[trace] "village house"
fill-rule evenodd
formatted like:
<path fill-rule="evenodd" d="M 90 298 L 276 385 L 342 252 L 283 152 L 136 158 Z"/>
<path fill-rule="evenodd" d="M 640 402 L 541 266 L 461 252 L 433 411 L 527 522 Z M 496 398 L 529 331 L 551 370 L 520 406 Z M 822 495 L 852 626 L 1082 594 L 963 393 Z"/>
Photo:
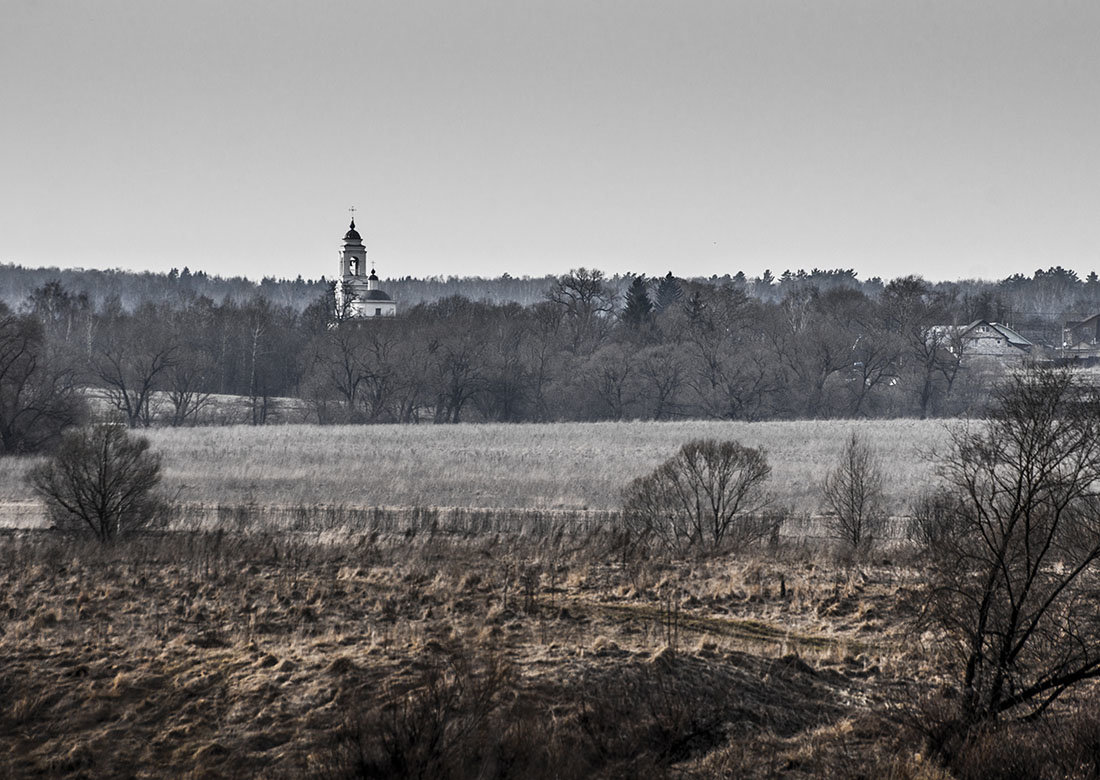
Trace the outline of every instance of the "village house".
<path fill-rule="evenodd" d="M 1030 355 L 1034 347 L 1033 343 L 1008 326 L 1001 323 L 980 319 L 963 326 L 936 326 L 932 332 L 942 340 L 945 347 L 952 352 L 960 350 L 964 357 L 992 357 L 1006 359 L 1021 359 Z"/>
<path fill-rule="evenodd" d="M 1063 328 L 1061 349 L 1063 357 L 1093 357 L 1100 356 L 1100 314 L 1095 314 L 1085 319 L 1075 322 L 1066 322 Z"/>

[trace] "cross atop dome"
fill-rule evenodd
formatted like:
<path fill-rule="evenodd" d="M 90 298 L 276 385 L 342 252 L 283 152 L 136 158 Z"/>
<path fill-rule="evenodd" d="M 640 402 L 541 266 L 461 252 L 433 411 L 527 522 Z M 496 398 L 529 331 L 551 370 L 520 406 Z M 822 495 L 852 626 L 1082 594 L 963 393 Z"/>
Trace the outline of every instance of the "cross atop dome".
<path fill-rule="evenodd" d="M 355 224 L 354 213 L 357 209 L 353 206 L 348 209 L 352 216 L 350 221 L 349 228 L 344 238 L 345 242 L 350 240 L 361 241 L 361 236 L 356 229 Z"/>

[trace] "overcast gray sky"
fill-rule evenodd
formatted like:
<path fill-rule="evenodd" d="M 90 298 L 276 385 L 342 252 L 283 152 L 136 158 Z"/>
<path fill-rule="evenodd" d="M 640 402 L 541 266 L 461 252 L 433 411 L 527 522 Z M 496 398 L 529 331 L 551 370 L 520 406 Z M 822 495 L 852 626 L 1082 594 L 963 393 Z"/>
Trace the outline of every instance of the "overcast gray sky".
<path fill-rule="evenodd" d="M 184 265 L 220 274 L 332 277 L 350 205 L 380 275 L 541 275 L 579 266 L 688 276 L 818 267 L 854 267 L 862 278 L 920 273 L 930 278 L 998 277 L 1061 263 L 1084 273 L 1100 265 L 1100 3 L 1058 1 L 706 0 L 402 0 L 398 2 L 169 0 L 3 0 L 0 22 L 0 263 L 163 270 Z"/>

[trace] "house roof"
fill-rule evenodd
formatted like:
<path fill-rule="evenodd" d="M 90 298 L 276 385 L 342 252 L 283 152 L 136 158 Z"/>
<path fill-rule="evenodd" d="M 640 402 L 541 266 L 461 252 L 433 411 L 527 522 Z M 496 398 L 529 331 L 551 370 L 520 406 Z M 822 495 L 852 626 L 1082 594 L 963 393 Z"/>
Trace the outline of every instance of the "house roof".
<path fill-rule="evenodd" d="M 1090 316 L 1080 321 L 1069 321 L 1065 323 L 1065 329 L 1074 329 L 1093 324 L 1100 318 L 1100 313 Z"/>
<path fill-rule="evenodd" d="M 1008 326 L 1000 323 L 980 319 L 974 321 L 967 325 L 960 328 L 960 335 L 964 337 L 968 335 L 977 328 L 984 325 L 992 329 L 1004 337 L 1009 344 L 1020 347 L 1032 347 L 1033 343 Z"/>

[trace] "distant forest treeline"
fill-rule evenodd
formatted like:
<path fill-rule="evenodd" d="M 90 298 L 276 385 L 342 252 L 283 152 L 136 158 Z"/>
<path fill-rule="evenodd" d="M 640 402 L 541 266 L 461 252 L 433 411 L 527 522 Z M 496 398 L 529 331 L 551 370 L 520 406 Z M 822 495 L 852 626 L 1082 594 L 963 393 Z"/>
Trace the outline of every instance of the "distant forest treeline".
<path fill-rule="evenodd" d="M 0 301 L 16 309 L 33 291 L 51 281 L 57 281 L 74 294 L 86 294 L 92 306 L 99 307 L 109 300 L 116 300 L 125 310 L 133 310 L 147 301 L 162 300 L 175 301 L 206 297 L 219 304 L 228 301 L 243 303 L 261 295 L 274 305 L 303 310 L 329 289 L 331 281 L 323 276 L 317 280 L 263 278 L 258 282 L 242 277 L 211 276 L 202 271 L 193 272 L 188 268 L 161 273 L 90 269 L 26 268 L 16 265 L 0 264 Z M 403 307 L 456 295 L 479 301 L 528 305 L 545 299 L 545 293 L 554 280 L 553 276 L 517 278 L 506 275 L 492 279 L 476 277 L 444 277 L 387 279 L 381 284 Z"/>
<path fill-rule="evenodd" d="M 128 312 L 149 301 L 184 301 L 204 296 L 219 304 L 228 300 L 241 304 L 262 295 L 270 304 L 302 311 L 330 289 L 332 280 L 325 277 L 316 280 L 263 278 L 258 282 L 244 277 L 223 277 L 185 268 L 162 273 L 72 268 L 29 268 L 0 262 L 0 302 L 19 309 L 33 291 L 54 280 L 75 295 L 85 294 L 94 308 L 114 300 Z M 1075 271 L 1056 267 L 1036 270 L 1032 276 L 1016 274 L 998 281 L 972 280 L 927 283 L 933 292 L 960 300 L 989 301 L 987 308 L 999 312 L 999 319 L 1043 340 L 1042 334 L 1059 331 L 1063 320 L 1082 319 L 1100 310 L 1100 278 L 1094 270 L 1082 280 Z M 492 304 L 517 303 L 525 307 L 544 301 L 559 277 L 514 277 L 507 274 L 493 278 L 447 276 L 384 279 L 380 285 L 404 308 L 455 296 Z M 691 283 L 734 287 L 761 301 L 780 302 L 793 292 L 814 288 L 823 292 L 839 287 L 858 290 L 874 299 L 885 289 L 886 282 L 877 276 L 861 281 L 853 269 L 814 269 L 750 277 L 742 273 L 685 278 Z M 629 274 L 606 277 L 603 282 L 621 301 L 634 276 Z"/>
<path fill-rule="evenodd" d="M 737 419 L 951 415 L 982 407 L 998 366 L 969 359 L 939 326 L 986 319 L 1009 323 L 1042 348 L 1057 348 L 1064 321 L 1100 312 L 1100 280 L 1057 268 L 997 281 L 926 282 L 918 277 L 860 280 L 852 270 L 816 270 L 750 279 L 741 274 L 703 279 L 610 277 L 585 269 L 545 278 L 387 280 L 382 285 L 400 304 L 394 320 L 333 323 L 332 287 L 327 281 L 221 278 L 187 270 L 162 274 L 69 269 L 30 269 L 3 264 L 0 274 L 0 436 L 4 450 L 31 449 L 59 425 L 80 418 L 79 389 L 93 387 L 130 426 L 214 422 L 214 396 L 222 394 L 247 398 L 246 422 L 261 424 L 280 419 L 280 397 L 301 399 L 294 407 L 319 422 L 526 421 L 696 418 Z"/>

